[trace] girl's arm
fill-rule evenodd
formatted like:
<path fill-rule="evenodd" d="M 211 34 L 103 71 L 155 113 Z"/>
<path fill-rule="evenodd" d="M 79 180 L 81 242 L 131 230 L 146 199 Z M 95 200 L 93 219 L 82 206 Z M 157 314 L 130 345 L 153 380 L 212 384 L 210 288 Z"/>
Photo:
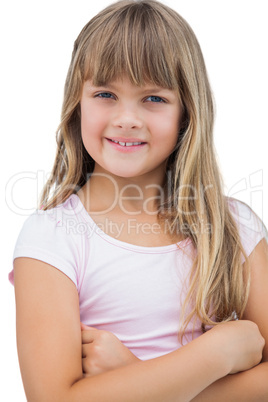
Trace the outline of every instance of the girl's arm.
<path fill-rule="evenodd" d="M 250 370 L 237 374 L 225 377 L 212 384 L 192 400 L 194 402 L 227 402 L 237 402 L 238 400 L 242 402 L 267 402 L 268 397 L 268 316 L 266 307 L 268 304 L 268 250 L 267 244 L 264 239 L 256 248 L 249 258 L 252 266 L 252 277 L 250 295 L 244 318 L 256 322 L 261 330 L 262 334 L 266 339 L 266 344 L 263 351 L 263 362 L 259 365 Z M 90 328 L 82 325 L 82 335 L 84 356 L 83 363 L 84 371 L 89 375 L 93 375 L 98 372 L 103 372 L 108 370 L 112 367 L 118 367 L 121 365 L 129 364 L 135 361 L 135 357 L 131 355 L 127 348 L 122 345 L 118 339 L 114 339 L 114 335 L 105 331 L 87 330 Z"/>
<path fill-rule="evenodd" d="M 15 263 L 15 288 L 17 315 L 17 344 L 22 377 L 28 402 L 78 402 L 95 401 L 102 402 L 153 401 L 189 401 L 212 383 L 231 372 L 248 369 L 260 362 L 263 345 L 263 339 L 260 335 L 256 325 L 249 322 L 233 322 L 220 325 L 178 350 L 162 357 L 144 362 L 139 362 L 87 378 L 83 378 L 81 359 L 81 339 L 79 301 L 76 288 L 72 281 L 58 270 L 47 264 L 31 258 L 16 258 Z"/>
<path fill-rule="evenodd" d="M 268 307 L 268 245 L 264 238 L 257 246 L 249 258 L 252 268 L 250 294 L 246 310 L 244 315 L 244 319 L 251 320 L 257 324 L 266 342 L 263 352 L 263 359 L 261 364 L 248 371 L 227 377 L 220 380 L 211 385 L 193 400 L 193 402 L 226 402 L 228 399 L 228 402 L 268 402 Z"/>

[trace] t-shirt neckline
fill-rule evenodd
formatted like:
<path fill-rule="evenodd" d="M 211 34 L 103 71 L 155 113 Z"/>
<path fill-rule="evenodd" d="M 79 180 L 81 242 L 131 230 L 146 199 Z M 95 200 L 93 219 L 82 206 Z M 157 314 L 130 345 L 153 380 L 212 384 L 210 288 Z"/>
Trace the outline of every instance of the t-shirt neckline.
<path fill-rule="evenodd" d="M 187 246 L 192 240 L 188 237 L 174 244 L 167 245 L 163 246 L 153 246 L 151 247 L 147 246 L 143 246 L 137 245 L 120 240 L 113 237 L 104 232 L 96 223 L 85 208 L 81 200 L 77 194 L 72 194 L 69 198 L 73 209 L 76 210 L 78 209 L 78 212 L 82 214 L 83 218 L 91 225 L 92 231 L 108 242 L 122 248 L 140 252 L 159 253 L 174 251 Z M 73 200 L 76 204 L 74 206 Z"/>

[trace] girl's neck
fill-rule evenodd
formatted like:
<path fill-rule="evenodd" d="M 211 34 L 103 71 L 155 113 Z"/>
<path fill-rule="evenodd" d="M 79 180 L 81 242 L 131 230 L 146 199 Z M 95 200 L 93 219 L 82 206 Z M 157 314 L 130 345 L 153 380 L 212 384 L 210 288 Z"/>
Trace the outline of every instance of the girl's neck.
<path fill-rule="evenodd" d="M 164 177 L 159 174 L 155 175 L 146 174 L 146 175 L 134 178 L 124 178 L 115 176 L 107 172 L 95 170 L 89 180 L 78 193 L 78 195 L 85 208 L 99 227 L 108 235 L 124 242 L 140 246 L 155 247 L 173 244 L 184 239 L 184 236 L 180 233 L 169 231 L 169 226 L 164 223 L 158 216 L 159 204 L 164 201 L 164 196 L 163 185 Z M 127 223 L 131 222 L 131 226 Z"/>
<path fill-rule="evenodd" d="M 148 173 L 142 176 L 131 178 L 118 177 L 110 173 L 99 167 L 97 167 L 88 181 L 78 193 L 81 200 L 90 214 L 110 212 L 108 211 L 117 210 L 126 214 L 141 214 L 156 215 L 160 204 L 164 201 L 164 196 L 163 183 L 164 179 L 163 174 L 158 174 L 161 172 Z"/>

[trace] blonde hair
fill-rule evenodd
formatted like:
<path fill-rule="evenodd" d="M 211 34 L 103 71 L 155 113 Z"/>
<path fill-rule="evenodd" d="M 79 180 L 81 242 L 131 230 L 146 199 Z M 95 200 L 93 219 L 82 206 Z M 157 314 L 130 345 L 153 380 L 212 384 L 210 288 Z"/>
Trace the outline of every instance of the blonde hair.
<path fill-rule="evenodd" d="M 178 143 L 167 164 L 172 189 L 172 193 L 161 207 L 161 217 L 168 219 L 172 227 L 184 228 L 184 234 L 191 239 L 196 249 L 196 254 L 191 272 L 189 289 L 183 307 L 182 335 L 191 320 L 199 319 L 204 326 L 233 319 L 234 311 L 238 318 L 242 317 L 248 297 L 250 277 L 248 259 L 243 249 L 237 228 L 228 206 L 228 199 L 223 194 L 223 185 L 216 160 L 213 142 L 213 124 L 214 116 L 212 95 L 200 46 L 192 30 L 186 21 L 172 9 L 154 0 L 122 1 L 112 4 L 97 15 L 85 26 L 76 40 L 66 81 L 61 122 L 57 134 L 57 152 L 52 174 L 45 187 L 41 199 L 42 209 L 49 209 L 64 201 L 86 183 L 94 168 L 94 161 L 85 149 L 82 142 L 80 124 L 80 100 L 83 83 L 90 78 L 95 85 L 101 85 L 121 75 L 127 75 L 133 84 L 142 85 L 149 80 L 158 85 L 171 89 L 177 89 L 184 112 L 184 118 L 178 134 Z M 241 269 L 243 255 L 245 259 L 245 267 Z"/>

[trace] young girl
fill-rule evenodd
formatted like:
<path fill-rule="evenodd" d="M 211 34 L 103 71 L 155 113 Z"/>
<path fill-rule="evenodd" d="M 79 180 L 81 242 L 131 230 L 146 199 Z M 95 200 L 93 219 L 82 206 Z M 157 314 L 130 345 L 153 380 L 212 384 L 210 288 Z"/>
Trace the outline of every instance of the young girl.
<path fill-rule="evenodd" d="M 14 255 L 14 268 L 9 279 L 15 283 L 18 351 L 23 381 L 28 401 L 196 401 L 266 401 L 268 397 L 268 346 L 263 344 L 268 338 L 268 314 L 265 306 L 268 302 L 268 257 L 265 227 L 250 208 L 241 202 L 224 196 L 213 147 L 213 106 L 210 88 L 201 51 L 191 27 L 174 11 L 154 0 L 118 1 L 101 12 L 85 26 L 76 41 L 66 82 L 61 124 L 58 133 L 58 148 L 52 175 L 43 192 L 40 209 L 26 220 L 17 242 Z"/>

